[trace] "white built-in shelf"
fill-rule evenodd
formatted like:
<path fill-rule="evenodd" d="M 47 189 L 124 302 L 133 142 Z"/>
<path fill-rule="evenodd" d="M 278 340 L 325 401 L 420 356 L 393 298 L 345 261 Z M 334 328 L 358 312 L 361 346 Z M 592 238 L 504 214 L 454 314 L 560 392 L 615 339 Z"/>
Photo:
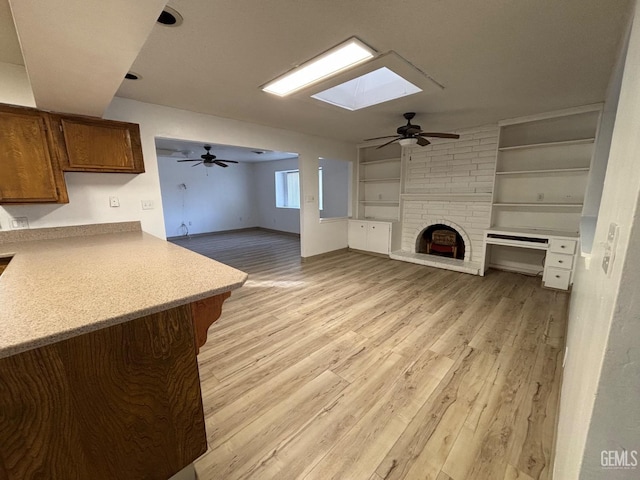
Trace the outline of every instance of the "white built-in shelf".
<path fill-rule="evenodd" d="M 364 205 L 382 205 L 395 206 L 399 206 L 399 202 L 397 201 L 377 200 L 363 200 L 359 202 Z"/>
<path fill-rule="evenodd" d="M 583 144 L 592 143 L 596 140 L 594 137 L 587 138 L 574 140 L 560 141 L 539 143 L 533 144 L 521 145 L 505 147 L 500 147 L 498 151 L 506 151 L 524 149 L 544 147 L 557 146 L 561 146 Z"/>
<path fill-rule="evenodd" d="M 582 208 L 583 204 L 581 203 L 493 203 L 493 206 L 500 207 L 513 207 L 536 208 Z"/>
<path fill-rule="evenodd" d="M 360 182 L 375 183 L 400 182 L 400 178 L 398 177 L 394 177 L 392 178 L 387 178 L 367 179 L 361 179 Z"/>
<path fill-rule="evenodd" d="M 398 157 L 396 158 L 382 159 L 378 160 L 366 161 L 362 161 L 361 160 L 360 165 L 369 165 L 385 163 L 400 162 L 400 158 Z"/>
<path fill-rule="evenodd" d="M 532 170 L 510 171 L 504 171 L 496 172 L 496 175 L 533 175 L 538 174 L 557 173 L 588 172 L 590 167 L 582 167 L 580 168 L 571 168 L 549 169 Z"/>

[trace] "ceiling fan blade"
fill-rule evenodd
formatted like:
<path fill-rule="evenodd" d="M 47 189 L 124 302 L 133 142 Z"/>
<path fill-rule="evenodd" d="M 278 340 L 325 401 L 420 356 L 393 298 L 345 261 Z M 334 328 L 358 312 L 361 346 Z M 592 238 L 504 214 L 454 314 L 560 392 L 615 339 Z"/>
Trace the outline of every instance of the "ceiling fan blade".
<path fill-rule="evenodd" d="M 213 163 L 224 168 L 226 168 L 229 166 L 217 160 L 213 160 L 213 162 L 211 163 Z"/>
<path fill-rule="evenodd" d="M 397 142 L 395 141 L 401 140 L 399 139 L 403 137 L 398 137 L 394 139 L 379 146 L 375 149 L 379 149 L 391 144 L 392 143 Z"/>
<path fill-rule="evenodd" d="M 185 159 L 181 160 L 177 160 L 177 162 L 191 162 L 196 161 L 200 162 L 203 160 L 199 159 Z"/>
<path fill-rule="evenodd" d="M 238 161 L 228 160 L 220 159 L 216 159 L 216 161 L 231 163 L 237 163 L 235 164 L 239 163 Z"/>
<path fill-rule="evenodd" d="M 440 138 L 459 139 L 461 135 L 455 134 L 447 133 L 429 132 L 421 132 L 417 135 L 436 138 Z"/>
<path fill-rule="evenodd" d="M 425 138 L 421 137 L 422 136 L 418 136 L 416 137 L 417 141 L 417 144 L 421 146 L 425 146 L 430 144 L 431 142 Z"/>
<path fill-rule="evenodd" d="M 398 135 L 390 135 L 392 136 L 387 136 L 377 137 L 365 139 L 362 141 L 367 141 L 378 140 L 383 139 L 401 137 Z"/>
<path fill-rule="evenodd" d="M 192 167 L 198 166 L 199 165 L 203 163 L 201 160 L 200 162 L 192 165 Z"/>

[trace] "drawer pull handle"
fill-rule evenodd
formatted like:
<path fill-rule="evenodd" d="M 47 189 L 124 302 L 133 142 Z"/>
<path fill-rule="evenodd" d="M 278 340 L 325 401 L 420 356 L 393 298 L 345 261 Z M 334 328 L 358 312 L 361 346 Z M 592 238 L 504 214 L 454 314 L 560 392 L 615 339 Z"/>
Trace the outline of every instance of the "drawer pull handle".
<path fill-rule="evenodd" d="M 554 277 L 559 279 L 560 277 L 560 275 L 554 275 L 556 276 Z"/>
<path fill-rule="evenodd" d="M 559 260 L 558 263 L 562 264 L 563 262 L 563 260 Z"/>
<path fill-rule="evenodd" d="M 565 245 L 561 245 L 560 248 L 564 249 L 565 247 Z"/>

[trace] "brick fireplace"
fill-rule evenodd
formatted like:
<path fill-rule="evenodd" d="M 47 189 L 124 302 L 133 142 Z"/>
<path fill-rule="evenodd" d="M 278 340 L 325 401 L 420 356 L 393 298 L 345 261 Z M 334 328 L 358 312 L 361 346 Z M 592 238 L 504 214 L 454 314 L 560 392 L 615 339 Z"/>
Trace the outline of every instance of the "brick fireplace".
<path fill-rule="evenodd" d="M 402 230 L 401 251 L 393 252 L 391 258 L 469 273 L 478 274 L 483 258 L 483 231 L 490 227 L 493 182 L 497 155 L 498 126 L 487 126 L 458 132 L 462 136 L 457 140 L 434 140 L 431 145 L 424 147 L 407 147 L 405 152 L 404 191 L 401 196 L 402 210 Z M 464 243 L 464 258 L 454 259 L 419 252 L 424 232 L 434 225 L 443 225 L 456 231 Z"/>

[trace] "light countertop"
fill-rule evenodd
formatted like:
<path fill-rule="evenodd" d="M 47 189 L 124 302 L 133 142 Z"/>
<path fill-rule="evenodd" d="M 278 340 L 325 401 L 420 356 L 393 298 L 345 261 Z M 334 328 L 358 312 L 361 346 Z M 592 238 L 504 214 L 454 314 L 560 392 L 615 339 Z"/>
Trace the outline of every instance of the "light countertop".
<path fill-rule="evenodd" d="M 0 358 L 52 343 L 239 288 L 246 280 L 248 274 L 139 231 L 126 231 L 119 233 L 96 234 L 6 243 L 0 243 L 0 257 L 14 256 L 0 278 Z"/>

